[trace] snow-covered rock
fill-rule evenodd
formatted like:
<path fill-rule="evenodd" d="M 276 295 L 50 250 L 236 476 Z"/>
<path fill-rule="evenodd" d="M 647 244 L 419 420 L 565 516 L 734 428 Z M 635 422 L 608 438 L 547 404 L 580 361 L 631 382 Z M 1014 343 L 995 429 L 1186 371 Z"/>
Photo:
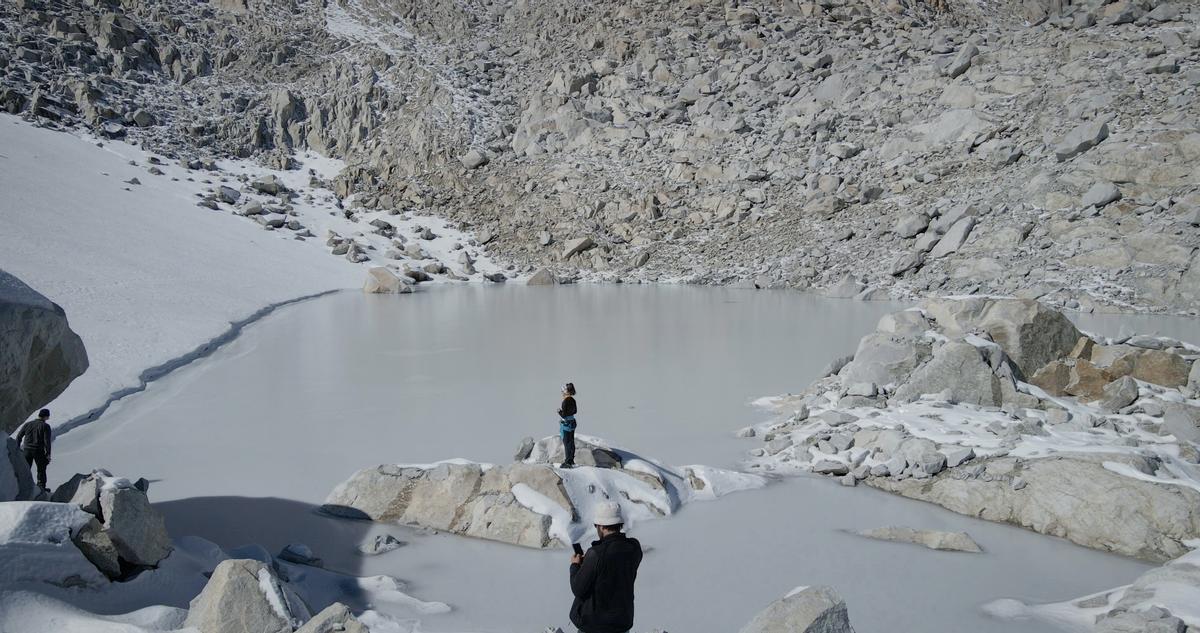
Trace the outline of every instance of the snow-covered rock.
<path fill-rule="evenodd" d="M 0 339 L 0 429 L 6 433 L 17 429 L 30 413 L 50 402 L 65 390 L 68 385 L 88 368 L 88 358 L 82 340 L 71 328 L 63 309 L 9 273 L 0 269 L 0 329 L 4 334 Z"/>
<path fill-rule="evenodd" d="M 84 555 L 71 539 L 78 534 L 95 518 L 73 505 L 44 502 L 8 502 L 0 505 L 0 586 L 11 586 L 23 583 L 50 583 L 62 586 L 101 586 L 109 581 Z"/>
<path fill-rule="evenodd" d="M 591 511 L 598 501 L 618 501 L 629 524 L 670 515 L 687 502 L 713 499 L 738 490 L 761 487 L 767 482 L 762 477 L 696 465 L 672 469 L 589 436 L 577 436 L 577 443 L 588 450 L 577 453 L 577 469 L 558 469 L 550 465 L 557 438 L 545 438 L 535 443 L 525 461 L 502 466 L 456 460 L 427 465 L 385 465 L 359 471 L 332 491 L 321 508 L 327 513 L 341 517 L 407 524 L 537 548 L 563 547 L 582 538 L 591 530 Z M 597 466 L 587 467 L 578 457 L 590 453 Z"/>
<path fill-rule="evenodd" d="M 770 604 L 741 629 L 739 633 L 855 633 L 850 623 L 845 601 L 830 587 L 819 586 L 799 588 L 788 595 Z"/>

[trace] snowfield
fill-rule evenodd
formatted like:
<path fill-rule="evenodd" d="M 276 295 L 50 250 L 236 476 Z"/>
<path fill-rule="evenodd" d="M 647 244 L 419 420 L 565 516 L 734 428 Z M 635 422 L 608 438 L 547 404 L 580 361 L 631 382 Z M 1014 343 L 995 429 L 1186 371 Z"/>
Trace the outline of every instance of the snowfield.
<path fill-rule="evenodd" d="M 309 187 L 310 173 L 327 179 L 341 169 L 341 162 L 310 154 L 300 155 L 301 170 L 273 171 L 245 161 L 222 161 L 218 171 L 189 170 L 175 161 L 157 159 L 128 143 L 84 138 L 35 126 L 18 118 L 0 114 L 0 266 L 63 307 L 72 326 L 85 343 L 92 366 L 50 405 L 56 427 L 90 421 L 113 399 L 143 388 L 145 382 L 205 352 L 275 306 L 335 290 L 361 287 L 368 265 L 381 265 L 389 239 L 367 232 L 372 227 L 344 218 L 331 191 Z M 239 189 L 238 175 L 250 180 L 272 174 L 302 196 L 293 199 L 294 217 L 316 236 L 300 241 L 291 230 L 267 230 L 255 220 L 233 214 L 234 206 L 222 203 L 218 211 L 198 205 L 204 195 L 222 185 Z M 425 261 L 453 261 L 454 253 L 472 240 L 434 217 L 405 215 L 391 219 L 399 235 L 429 228 L 437 237 L 421 243 Z M 358 264 L 330 255 L 324 236 L 331 230 L 371 246 L 370 263 Z M 495 272 L 499 268 L 471 247 L 479 272 Z M 269 198 L 247 190 L 238 201 L 243 204 Z M 376 212 L 356 219 L 367 222 L 385 214 Z"/>

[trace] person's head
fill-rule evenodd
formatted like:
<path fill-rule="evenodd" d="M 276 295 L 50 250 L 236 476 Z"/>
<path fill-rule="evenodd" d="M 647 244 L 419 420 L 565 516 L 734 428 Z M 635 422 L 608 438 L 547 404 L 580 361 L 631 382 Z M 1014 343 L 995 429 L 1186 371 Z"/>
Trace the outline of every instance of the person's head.
<path fill-rule="evenodd" d="M 563 385 L 562 390 L 564 395 L 574 396 L 576 392 L 574 384 L 572 382 L 568 382 Z"/>
<path fill-rule="evenodd" d="M 50 418 L 50 411 L 47 409 L 41 409 L 38 414 L 38 419 L 45 420 Z"/>
<path fill-rule="evenodd" d="M 594 516 L 594 524 L 600 538 L 618 532 L 622 530 L 624 521 L 619 503 L 609 501 L 598 503 L 595 509 Z"/>

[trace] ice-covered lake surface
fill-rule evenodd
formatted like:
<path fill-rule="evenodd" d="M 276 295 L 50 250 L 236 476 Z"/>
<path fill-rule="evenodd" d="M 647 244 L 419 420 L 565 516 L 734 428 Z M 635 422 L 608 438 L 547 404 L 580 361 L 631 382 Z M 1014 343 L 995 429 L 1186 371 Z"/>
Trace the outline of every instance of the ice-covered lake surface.
<path fill-rule="evenodd" d="M 55 446 L 54 476 L 98 467 L 154 480 L 152 497 L 167 516 L 172 535 L 197 534 L 229 547 L 258 542 L 274 550 L 291 541 L 308 543 L 332 568 L 357 574 L 389 574 L 408 581 L 411 594 L 452 604 L 451 614 L 420 616 L 423 631 L 530 632 L 568 623 L 567 554 L 321 517 L 312 512 L 334 486 L 358 469 L 383 463 L 423 463 L 455 457 L 508 463 L 520 437 L 554 434 L 560 383 L 571 379 L 579 388 L 580 430 L 671 463 L 733 467 L 754 443 L 732 438 L 733 430 L 769 416 L 751 401 L 804 388 L 833 357 L 852 353 L 859 338 L 897 304 L 824 299 L 797 293 L 685 287 L 614 286 L 506 287 L 437 287 L 407 296 L 366 296 L 349 291 L 284 308 L 245 330 L 236 341 L 115 404 L 100 420 L 64 434 Z M 769 602 L 799 585 L 831 584 L 845 596 L 858 631 L 1040 631 L 1040 624 L 989 619 L 978 606 L 998 597 L 1054 602 L 1128 582 L 1148 566 L 1011 527 L 980 521 L 862 487 L 848 490 L 825 478 L 799 478 L 688 507 L 672 518 L 632 527 L 648 551 L 639 577 L 637 631 L 732 633 Z M 846 532 L 886 525 L 969 531 L 984 548 L 982 555 L 929 551 L 915 546 L 869 541 Z M 1194 320 L 1135 316 L 1077 318 L 1081 327 L 1102 334 L 1157 333 L 1200 342 L 1200 327 Z M 410 545 L 376 558 L 357 556 L 355 546 L 381 532 L 395 534 Z M 403 605 L 374 605 L 377 609 L 405 615 Z"/>

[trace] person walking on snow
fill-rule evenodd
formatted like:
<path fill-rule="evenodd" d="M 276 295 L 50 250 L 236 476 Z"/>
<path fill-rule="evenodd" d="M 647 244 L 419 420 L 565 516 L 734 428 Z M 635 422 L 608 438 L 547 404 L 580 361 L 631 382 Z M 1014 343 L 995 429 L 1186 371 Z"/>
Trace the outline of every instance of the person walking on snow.
<path fill-rule="evenodd" d="M 18 432 L 16 439 L 27 462 L 31 469 L 36 465 L 37 473 L 37 484 L 43 490 L 47 490 L 47 467 L 51 460 L 52 429 L 47 422 L 51 412 L 47 409 L 42 409 L 35 420 L 28 421 Z"/>
<path fill-rule="evenodd" d="M 562 402 L 557 412 L 560 417 L 560 435 L 564 447 L 565 457 L 560 467 L 565 468 L 570 468 L 574 467 L 575 444 L 574 437 L 577 425 L 575 417 L 577 410 L 577 405 L 574 397 L 576 392 L 573 383 L 569 382 L 562 387 Z"/>
<path fill-rule="evenodd" d="M 622 533 L 623 521 L 618 503 L 609 501 L 598 504 L 593 520 L 599 537 L 584 554 L 573 554 L 570 567 L 570 584 L 574 599 L 570 612 L 570 621 L 583 633 L 626 633 L 632 629 L 634 620 L 634 585 L 643 553 L 639 542 Z"/>

